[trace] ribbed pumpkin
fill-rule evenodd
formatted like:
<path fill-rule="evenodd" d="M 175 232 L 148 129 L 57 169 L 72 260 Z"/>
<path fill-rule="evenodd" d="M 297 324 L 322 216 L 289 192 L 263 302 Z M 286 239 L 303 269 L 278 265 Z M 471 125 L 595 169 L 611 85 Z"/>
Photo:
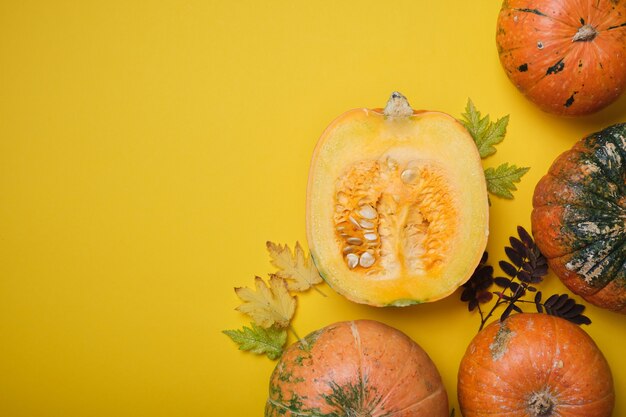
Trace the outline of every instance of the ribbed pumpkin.
<path fill-rule="evenodd" d="M 494 322 L 481 331 L 471 342 L 461 362 L 458 378 L 458 393 L 460 409 L 464 417 L 610 417 L 614 406 L 615 396 L 611 371 L 603 355 L 591 338 L 579 327 L 563 319 L 543 314 L 516 314 L 501 322 Z"/>
<path fill-rule="evenodd" d="M 406 335 L 391 327 L 376 321 L 360 320 L 333 324 L 310 334 L 302 341 L 294 344 L 286 350 L 271 376 L 269 393 L 265 413 L 266 417 L 291 417 L 304 416 L 327 417 L 381 417 L 385 416 L 406 417 L 447 417 L 449 413 L 447 395 L 436 367 L 424 351 Z"/>
<path fill-rule="evenodd" d="M 545 111 L 560 115 L 582 115 L 594 112 L 613 102 L 626 87 L 626 0 L 505 0 L 499 14 L 496 39 L 501 62 L 509 78 L 524 95 Z"/>
<path fill-rule="evenodd" d="M 537 184 L 533 197 L 532 230 L 536 243 L 541 251 L 548 259 L 549 265 L 567 287 L 590 302 L 604 308 L 626 313 L 626 123 L 612 126 L 581 140 L 570 150 L 563 153 L 554 161 L 547 174 Z"/>

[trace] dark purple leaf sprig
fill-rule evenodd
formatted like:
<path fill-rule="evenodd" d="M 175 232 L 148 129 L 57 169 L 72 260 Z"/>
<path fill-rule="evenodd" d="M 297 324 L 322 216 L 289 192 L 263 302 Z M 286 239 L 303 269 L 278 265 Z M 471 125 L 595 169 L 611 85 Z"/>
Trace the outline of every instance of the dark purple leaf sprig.
<path fill-rule="evenodd" d="M 543 301 L 543 293 L 537 290 L 535 285 L 541 283 L 548 272 L 547 259 L 542 255 L 531 236 L 523 227 L 517 226 L 518 237 L 509 237 L 510 246 L 505 246 L 505 252 L 509 261 L 500 261 L 499 266 L 506 276 L 493 277 L 494 268 L 487 264 L 488 256 L 486 251 L 472 276 L 463 286 L 461 301 L 467 302 L 469 311 L 478 310 L 481 318 L 480 331 L 498 308 L 505 307 L 500 317 L 501 321 L 505 320 L 511 313 L 523 311 L 519 304 L 526 303 L 534 304 L 538 313 L 544 313 L 566 319 L 578 325 L 591 323 L 590 319 L 582 314 L 586 306 L 577 303 L 566 294 L 552 295 Z M 496 300 L 491 309 L 485 312 L 481 306 L 495 298 Z M 535 293 L 532 301 L 525 298 L 528 293 Z M 489 291 L 493 283 L 500 289 L 496 291 Z"/>

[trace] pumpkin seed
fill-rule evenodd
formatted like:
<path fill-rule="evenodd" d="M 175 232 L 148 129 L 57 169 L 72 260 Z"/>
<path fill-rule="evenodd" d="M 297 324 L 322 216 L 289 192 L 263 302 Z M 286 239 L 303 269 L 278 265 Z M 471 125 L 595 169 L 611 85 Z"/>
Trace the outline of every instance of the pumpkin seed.
<path fill-rule="evenodd" d="M 375 262 L 375 258 L 373 256 L 370 252 L 365 252 L 360 256 L 359 263 L 362 267 L 367 268 L 371 267 L 374 263 Z"/>
<path fill-rule="evenodd" d="M 361 227 L 361 226 L 356 219 L 353 218 L 355 217 L 349 216 L 349 220 L 356 228 L 360 229 Z"/>
<path fill-rule="evenodd" d="M 373 207 L 368 204 L 366 204 L 361 206 L 358 212 L 359 215 L 363 218 L 368 220 L 372 220 L 376 218 L 377 216 L 377 211 Z"/>
<path fill-rule="evenodd" d="M 364 238 L 369 241 L 373 241 L 377 240 L 378 237 L 377 236 L 375 233 L 366 233 L 365 235 L 364 233 Z"/>
<path fill-rule="evenodd" d="M 343 249 L 343 253 L 344 255 L 356 252 L 357 248 L 358 247 L 352 246 L 348 246 Z"/>
<path fill-rule="evenodd" d="M 359 256 L 353 253 L 351 253 L 346 256 L 346 257 L 349 269 L 354 269 L 359 263 Z"/>
<path fill-rule="evenodd" d="M 357 237 L 351 237 L 347 239 L 347 243 L 350 245 L 352 245 L 359 246 L 363 244 L 363 240 Z"/>
<path fill-rule="evenodd" d="M 408 184 L 412 182 L 418 177 L 418 173 L 414 170 L 410 169 L 405 169 L 401 174 L 401 179 L 403 183 Z"/>
<path fill-rule="evenodd" d="M 375 226 L 376 225 L 372 222 L 368 220 L 365 220 L 361 219 L 359 223 L 365 229 L 373 229 Z"/>

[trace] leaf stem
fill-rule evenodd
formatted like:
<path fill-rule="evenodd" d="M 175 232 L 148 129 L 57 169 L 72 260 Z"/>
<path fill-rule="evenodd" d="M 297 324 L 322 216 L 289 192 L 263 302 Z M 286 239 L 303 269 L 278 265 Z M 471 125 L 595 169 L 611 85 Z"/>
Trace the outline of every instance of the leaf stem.
<path fill-rule="evenodd" d="M 497 296 L 499 297 L 495 304 L 494 305 L 487 314 L 488 315 L 484 316 L 483 315 L 481 310 L 481 322 L 480 326 L 478 330 L 480 332 L 485 326 L 487 322 L 491 317 L 495 311 L 500 305 L 504 303 L 502 295 Z"/>
<path fill-rule="evenodd" d="M 288 328 L 295 337 L 306 347 L 308 347 L 308 344 L 306 340 L 299 337 L 298 333 L 295 331 L 294 327 L 290 324 Z"/>
<path fill-rule="evenodd" d="M 481 319 L 481 326 L 479 330 L 482 329 L 483 324 L 485 321 L 485 319 L 484 314 L 480 305 L 480 303 L 478 303 L 477 306 Z"/>
<path fill-rule="evenodd" d="M 504 299 L 504 292 L 512 290 L 509 285 L 502 293 L 498 295 L 498 299 L 487 315 L 484 319 L 481 312 L 481 323 L 478 331 L 482 330 L 489 319 L 493 314 L 497 308 L 503 304 L 509 303 L 510 304 L 519 301 L 519 297 L 524 293 L 519 291 L 525 286 L 523 282 L 510 297 L 508 301 Z M 521 271 L 522 267 L 518 267 L 517 272 Z M 511 282 L 518 277 L 516 273 L 516 277 L 512 278 Z"/>
<path fill-rule="evenodd" d="M 322 296 L 326 298 L 328 296 L 316 286 L 314 285 L 312 288 Z"/>

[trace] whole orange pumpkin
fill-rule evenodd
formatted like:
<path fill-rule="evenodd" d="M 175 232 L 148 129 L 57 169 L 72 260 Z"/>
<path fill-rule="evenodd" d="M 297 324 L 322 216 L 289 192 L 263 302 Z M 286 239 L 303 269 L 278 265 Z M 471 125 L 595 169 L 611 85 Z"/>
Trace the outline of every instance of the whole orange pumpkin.
<path fill-rule="evenodd" d="M 501 62 L 511 80 L 524 95 L 545 111 L 560 115 L 580 115 L 589 114 L 601 109 L 615 100 L 626 89 L 626 0 L 504 0 L 498 19 L 496 39 Z"/>
<path fill-rule="evenodd" d="M 603 355 L 591 338 L 579 327 L 563 319 L 543 314 L 516 314 L 501 322 L 494 322 L 481 331 L 471 342 L 461 362 L 458 378 L 458 394 L 461 411 L 464 417 L 581 417 L 610 417 L 614 406 L 615 396 L 611 371 Z"/>
<path fill-rule="evenodd" d="M 334 324 L 312 333 L 303 340 L 287 348 L 272 375 L 265 413 L 265 417 L 328 416 L 381 417 L 385 416 L 408 417 L 448 417 L 447 395 L 436 367 L 425 352 L 413 341 L 403 333 L 389 326 L 375 321 L 360 320 Z"/>

